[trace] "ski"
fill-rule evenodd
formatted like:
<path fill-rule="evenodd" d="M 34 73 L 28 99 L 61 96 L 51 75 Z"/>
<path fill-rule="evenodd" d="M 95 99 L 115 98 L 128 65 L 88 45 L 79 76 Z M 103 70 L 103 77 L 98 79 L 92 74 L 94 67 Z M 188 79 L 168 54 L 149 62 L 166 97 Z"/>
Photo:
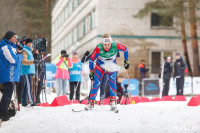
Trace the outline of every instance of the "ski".
<path fill-rule="evenodd" d="M 110 110 L 115 113 L 119 113 L 119 110 L 115 108 Z"/>
<path fill-rule="evenodd" d="M 85 110 L 76 110 L 72 109 L 72 112 L 79 112 L 88 111 L 84 109 Z"/>
<path fill-rule="evenodd" d="M 86 109 L 82 110 L 76 110 L 72 109 L 72 112 L 77 112 L 90 111 L 88 110 L 84 110 Z M 114 112 L 115 113 L 119 113 L 119 110 L 117 109 L 111 109 L 110 111 Z"/>

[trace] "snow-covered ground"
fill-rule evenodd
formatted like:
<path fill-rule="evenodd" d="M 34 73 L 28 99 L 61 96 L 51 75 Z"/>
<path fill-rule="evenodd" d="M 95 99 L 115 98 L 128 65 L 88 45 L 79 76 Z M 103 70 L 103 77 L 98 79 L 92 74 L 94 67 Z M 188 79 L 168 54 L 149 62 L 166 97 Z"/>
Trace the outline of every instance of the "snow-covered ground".
<path fill-rule="evenodd" d="M 8 121 L 3 123 L 0 129 L 0 133 L 181 133 L 200 133 L 200 107 L 188 107 L 186 102 L 152 102 L 150 103 L 143 103 L 128 105 L 118 105 L 119 113 L 115 113 L 110 111 L 110 107 L 108 105 L 100 106 L 96 105 L 94 109 L 90 111 L 76 112 L 72 112 L 72 109 L 78 110 L 82 110 L 85 105 L 68 105 L 61 107 L 23 107 L 20 112 L 18 112 L 16 116 L 12 118 Z"/>

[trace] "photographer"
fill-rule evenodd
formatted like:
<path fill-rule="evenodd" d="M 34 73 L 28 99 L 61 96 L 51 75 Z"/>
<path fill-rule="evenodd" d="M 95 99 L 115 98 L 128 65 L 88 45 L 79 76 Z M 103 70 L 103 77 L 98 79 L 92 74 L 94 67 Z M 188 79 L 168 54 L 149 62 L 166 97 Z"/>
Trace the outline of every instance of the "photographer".
<path fill-rule="evenodd" d="M 72 67 L 72 62 L 70 58 L 68 58 L 69 56 L 67 54 L 66 50 L 62 50 L 61 52 L 61 56 L 60 54 L 56 59 L 56 67 L 57 67 L 55 76 L 57 89 L 57 96 L 64 95 L 66 95 L 66 89 L 68 80 L 70 79 L 69 73 L 68 69 Z M 62 90 L 62 94 L 61 92 Z"/>
<path fill-rule="evenodd" d="M 27 95 L 28 97 L 28 98 L 31 104 L 31 106 L 35 106 L 36 105 L 34 99 L 33 100 L 32 89 L 32 75 L 35 74 L 35 65 L 33 64 L 38 64 L 39 62 L 38 60 L 34 60 L 33 55 L 31 51 L 32 45 L 32 39 L 28 38 L 26 40 L 26 46 L 25 44 L 22 52 L 22 53 L 24 57 L 22 61 L 21 70 L 21 74 L 23 77 L 23 84 L 24 82 L 22 93 L 22 106 L 27 106 L 28 102 L 27 104 Z"/>
<path fill-rule="evenodd" d="M 23 76 L 20 75 L 20 79 L 19 83 L 16 84 L 17 91 L 16 89 L 17 92 L 17 95 L 18 103 L 21 104 L 21 98 L 23 86 Z M 18 53 L 21 53 L 26 42 L 25 38 L 26 40 L 26 36 L 22 37 L 21 40 L 21 42 L 18 36 L 17 37 L 17 49 Z M 20 66 L 22 65 L 20 64 L 19 64 Z"/>
<path fill-rule="evenodd" d="M 3 39 L 1 40 L 0 45 L 0 82 L 3 86 L 3 95 L 1 99 L 0 106 L 0 118 L 2 121 L 6 121 L 9 120 L 10 116 L 8 113 L 8 107 L 13 93 L 15 82 L 19 82 L 20 74 L 19 67 L 18 69 L 20 63 L 23 58 L 23 55 L 17 53 L 16 49 L 17 49 L 16 43 L 17 41 L 16 33 L 13 31 L 8 31 L 5 35 Z"/>

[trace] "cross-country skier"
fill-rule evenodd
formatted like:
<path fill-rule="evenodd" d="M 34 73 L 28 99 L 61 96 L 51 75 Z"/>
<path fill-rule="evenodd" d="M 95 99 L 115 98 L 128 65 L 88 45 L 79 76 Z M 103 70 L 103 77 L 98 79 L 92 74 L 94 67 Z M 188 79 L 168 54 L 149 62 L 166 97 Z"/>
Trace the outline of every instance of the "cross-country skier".
<path fill-rule="evenodd" d="M 102 82 L 100 88 L 100 99 L 99 104 L 100 106 L 103 105 L 103 101 L 105 97 L 106 88 L 108 79 L 109 79 L 107 74 L 105 73 L 102 79 Z M 89 51 L 86 51 L 84 55 L 81 60 L 82 63 L 89 61 L 91 54 L 90 55 Z M 118 50 L 116 57 L 119 58 L 120 56 L 120 54 Z M 93 63 L 94 65 L 96 64 L 94 63 Z"/>
<path fill-rule="evenodd" d="M 103 76 L 106 72 L 109 78 L 110 88 L 110 102 L 111 110 L 117 111 L 116 104 L 116 97 L 115 99 L 116 93 L 116 81 L 117 69 L 115 72 L 115 70 L 111 72 L 107 70 L 108 69 L 102 66 L 105 65 L 108 63 L 113 63 L 114 66 L 116 63 L 116 56 L 118 51 L 123 51 L 124 53 L 124 65 L 125 69 L 129 69 L 128 52 L 127 47 L 123 45 L 112 40 L 111 36 L 108 34 L 104 34 L 102 37 L 102 42 L 99 44 L 97 46 L 93 52 L 90 57 L 89 67 L 90 69 L 90 73 L 89 75 L 91 80 L 94 80 L 93 87 L 89 96 L 89 103 L 85 108 L 85 110 L 91 110 L 94 106 L 94 102 L 99 88 L 100 88 Z M 96 62 L 95 69 L 94 67 L 94 60 L 98 60 Z"/>

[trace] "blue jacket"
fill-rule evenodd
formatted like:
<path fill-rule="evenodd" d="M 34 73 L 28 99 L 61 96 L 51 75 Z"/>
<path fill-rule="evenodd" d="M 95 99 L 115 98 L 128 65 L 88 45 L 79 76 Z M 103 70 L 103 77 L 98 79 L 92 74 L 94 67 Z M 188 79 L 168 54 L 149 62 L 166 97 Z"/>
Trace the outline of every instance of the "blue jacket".
<path fill-rule="evenodd" d="M 21 54 L 17 54 L 16 47 L 17 49 L 16 44 L 14 44 L 6 39 L 3 39 L 0 43 L 0 83 L 15 82 L 19 82 L 20 76 L 20 64 L 23 58 L 23 55 Z"/>
<path fill-rule="evenodd" d="M 69 68 L 70 80 L 70 82 L 79 82 L 77 81 L 81 82 L 82 80 L 81 72 L 82 68 L 82 64 L 80 60 L 78 63 L 73 63 L 73 67 L 71 68 Z"/>
<path fill-rule="evenodd" d="M 21 76 L 31 74 L 35 74 L 35 65 L 34 64 L 28 65 L 23 65 L 21 62 Z M 28 56 L 27 60 L 34 60 L 33 54 L 32 53 L 30 47 L 29 47 L 25 45 L 24 46 L 23 50 L 26 51 L 26 52 Z"/>

